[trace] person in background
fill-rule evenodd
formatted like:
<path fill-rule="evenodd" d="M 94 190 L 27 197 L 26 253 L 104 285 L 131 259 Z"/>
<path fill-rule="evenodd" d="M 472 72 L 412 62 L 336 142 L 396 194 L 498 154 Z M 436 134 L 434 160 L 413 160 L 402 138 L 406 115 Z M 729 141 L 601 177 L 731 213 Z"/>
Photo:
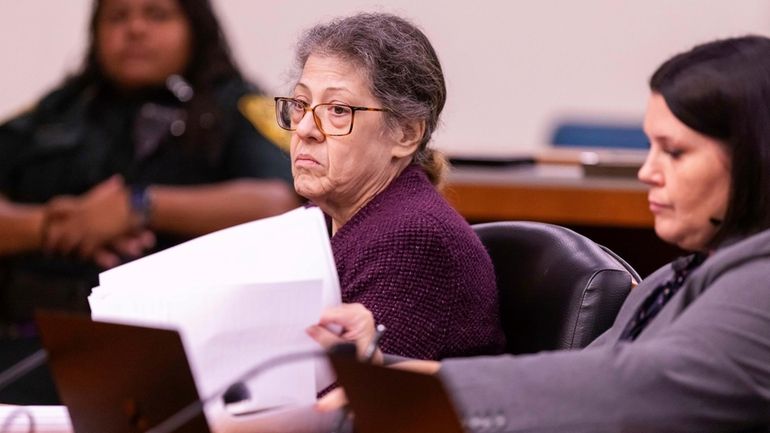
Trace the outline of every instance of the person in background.
<path fill-rule="evenodd" d="M 644 129 L 652 145 L 638 178 L 649 186 L 649 204 L 655 220 L 655 231 L 661 239 L 693 252 L 656 271 L 631 292 L 612 327 L 583 350 L 547 352 L 533 355 L 461 358 L 439 362 L 414 360 L 396 364 L 403 368 L 440 375 L 471 431 L 600 433 L 607 432 L 766 432 L 770 426 L 770 39 L 757 35 L 705 43 L 666 61 L 652 76 Z M 347 305 L 327 311 L 320 323 L 343 325 L 342 339 L 319 325 L 308 330 L 325 347 L 343 339 L 356 341 L 361 348 L 372 339 L 375 318 L 361 305 Z M 339 406 L 342 394 L 337 390 L 319 404 L 323 410 Z"/>
<path fill-rule="evenodd" d="M 32 319 L 33 309 L 41 307 L 87 312 L 87 297 L 100 271 L 128 260 L 228 226 L 284 212 L 300 204 L 291 188 L 289 157 L 262 136 L 238 111 L 238 100 L 258 90 L 244 79 L 234 62 L 209 0 L 95 0 L 90 25 L 90 43 L 81 70 L 43 98 L 34 109 L 0 125 L 0 354 L 0 370 L 39 347 Z M 1 394 L 0 401 L 20 403 L 56 403 L 55 391 L 47 379 L 34 380 L 37 373 Z"/>
<path fill-rule="evenodd" d="M 453 356 L 500 353 L 504 347 L 494 272 L 491 260 L 471 227 L 437 192 L 447 165 L 442 155 L 428 146 L 446 99 L 446 89 L 440 61 L 425 34 L 401 17 L 382 13 L 362 13 L 311 28 L 302 36 L 297 49 L 298 78 L 289 97 L 276 97 L 277 124 L 291 132 L 291 158 L 295 190 L 330 217 L 332 234 L 331 243 L 344 302 L 360 302 L 372 310 L 376 319 L 388 328 L 380 343 L 385 350 L 403 356 L 437 359 Z"/>

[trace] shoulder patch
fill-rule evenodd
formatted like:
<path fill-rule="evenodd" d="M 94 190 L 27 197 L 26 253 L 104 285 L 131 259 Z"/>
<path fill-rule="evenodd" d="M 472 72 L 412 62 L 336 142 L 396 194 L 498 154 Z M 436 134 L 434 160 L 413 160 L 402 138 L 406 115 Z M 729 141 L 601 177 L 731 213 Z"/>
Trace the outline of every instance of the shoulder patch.
<path fill-rule="evenodd" d="M 271 97 L 261 95 L 249 94 L 240 98 L 238 102 L 238 108 L 241 113 L 259 132 L 283 151 L 288 153 L 290 147 L 291 133 L 279 127 L 275 119 L 275 113 L 274 102 Z"/>

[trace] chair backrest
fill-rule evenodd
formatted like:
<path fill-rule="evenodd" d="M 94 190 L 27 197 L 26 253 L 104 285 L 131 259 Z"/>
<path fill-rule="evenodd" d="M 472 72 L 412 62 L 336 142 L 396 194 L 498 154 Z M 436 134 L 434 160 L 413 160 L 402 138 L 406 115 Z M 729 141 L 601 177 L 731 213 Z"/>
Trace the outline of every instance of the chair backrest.
<path fill-rule="evenodd" d="M 639 279 L 632 267 L 614 254 L 586 237 L 564 227 L 543 223 L 519 221 L 506 221 L 473 225 L 473 228 L 489 252 L 494 265 L 500 297 L 502 323 L 507 339 L 507 352 L 515 354 L 540 352 L 546 350 L 583 348 L 611 326 L 632 285 L 632 278 Z"/>

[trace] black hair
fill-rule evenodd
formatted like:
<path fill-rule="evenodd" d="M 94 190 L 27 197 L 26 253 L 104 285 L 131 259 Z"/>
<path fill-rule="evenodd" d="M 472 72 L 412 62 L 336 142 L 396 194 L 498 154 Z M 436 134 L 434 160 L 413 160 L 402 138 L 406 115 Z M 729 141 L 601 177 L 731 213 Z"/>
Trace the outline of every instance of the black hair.
<path fill-rule="evenodd" d="M 650 79 L 650 90 L 663 96 L 672 113 L 687 126 L 722 143 L 731 162 L 731 184 L 726 215 L 711 243 L 713 247 L 727 238 L 751 234 L 770 227 L 770 39 L 760 36 L 745 36 L 715 41 L 697 46 L 689 51 L 676 55 L 661 65 Z"/>
<path fill-rule="evenodd" d="M 230 49 L 209 0 L 175 0 L 188 21 L 192 36 L 191 58 L 184 75 L 185 79 L 190 82 L 194 89 L 204 91 L 214 83 L 231 78 L 240 78 L 242 75 L 232 58 Z M 89 23 L 89 45 L 83 63 L 81 72 L 72 78 L 93 83 L 107 80 L 98 60 L 97 53 L 97 32 L 98 22 L 103 0 L 94 0 Z"/>
<path fill-rule="evenodd" d="M 182 75 L 194 90 L 194 97 L 184 105 L 188 114 L 188 127 L 182 141 L 186 145 L 194 149 L 205 148 L 212 158 L 217 158 L 223 133 L 222 116 L 217 107 L 217 101 L 214 92 L 218 84 L 231 80 L 243 81 L 243 76 L 232 57 L 230 48 L 209 0 L 175 0 L 188 21 L 191 34 L 191 46 L 189 63 Z M 89 44 L 80 71 L 68 78 L 65 86 L 74 94 L 91 88 L 96 95 L 110 95 L 114 86 L 100 64 L 97 52 L 97 34 L 100 13 L 104 0 L 94 0 L 89 21 Z M 197 121 L 208 117 L 206 122 Z"/>

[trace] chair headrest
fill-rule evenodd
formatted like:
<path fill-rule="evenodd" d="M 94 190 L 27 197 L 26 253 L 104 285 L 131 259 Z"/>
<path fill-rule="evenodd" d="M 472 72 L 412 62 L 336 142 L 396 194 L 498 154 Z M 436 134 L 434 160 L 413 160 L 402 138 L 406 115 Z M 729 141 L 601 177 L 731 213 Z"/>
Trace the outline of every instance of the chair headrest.
<path fill-rule="evenodd" d="M 474 229 L 491 256 L 495 269 L 501 305 L 501 315 L 508 342 L 508 351 L 512 353 L 528 353 L 542 350 L 565 349 L 584 347 L 610 326 L 631 287 L 632 271 L 625 262 L 616 260 L 615 255 L 586 237 L 564 227 L 536 222 L 509 221 L 474 225 Z"/>

